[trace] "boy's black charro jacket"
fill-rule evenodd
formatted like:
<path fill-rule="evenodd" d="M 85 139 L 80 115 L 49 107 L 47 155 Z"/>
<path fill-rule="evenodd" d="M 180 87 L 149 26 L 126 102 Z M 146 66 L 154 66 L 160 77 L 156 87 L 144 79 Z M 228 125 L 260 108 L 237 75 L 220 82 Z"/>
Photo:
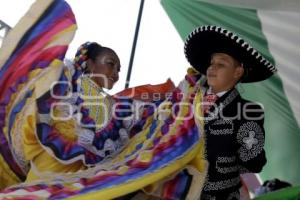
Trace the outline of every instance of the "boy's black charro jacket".
<path fill-rule="evenodd" d="M 218 99 L 215 103 L 216 106 L 212 106 L 209 113 L 205 115 L 205 127 L 206 147 L 206 157 L 209 163 L 208 174 L 204 188 L 202 192 L 203 197 L 207 196 L 216 197 L 221 195 L 223 199 L 227 199 L 226 195 L 234 194 L 238 195 L 238 191 L 241 185 L 240 178 L 240 174 L 247 172 L 252 172 L 257 173 L 261 171 L 266 162 L 265 152 L 263 148 L 265 135 L 263 126 L 264 120 L 264 112 L 261 106 L 253 102 L 248 101 L 242 98 L 236 88 L 234 88 L 226 93 Z"/>

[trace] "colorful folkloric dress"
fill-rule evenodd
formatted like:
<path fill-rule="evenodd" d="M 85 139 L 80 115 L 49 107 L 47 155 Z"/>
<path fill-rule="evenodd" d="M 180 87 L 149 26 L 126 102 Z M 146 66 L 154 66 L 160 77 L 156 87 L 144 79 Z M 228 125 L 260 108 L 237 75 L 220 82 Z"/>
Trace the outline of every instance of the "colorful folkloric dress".
<path fill-rule="evenodd" d="M 0 107 L 1 111 L 0 128 L 0 198 L 33 199 L 113 199 L 138 190 L 143 190 L 146 194 L 158 196 L 164 199 L 198 199 L 200 194 L 207 168 L 203 155 L 204 144 L 201 117 L 193 113 L 201 113 L 201 94 L 197 85 L 197 78 L 190 72 L 174 91 L 164 100 L 148 102 L 137 101 L 120 95 L 127 95 L 130 91 L 125 91 L 114 97 L 107 95 L 88 77 L 64 65 L 63 61 L 68 45 L 71 41 L 76 29 L 76 21 L 71 9 L 64 0 L 38 0 L 10 33 L 4 42 L 0 54 Z M 149 86 L 139 87 L 134 91 L 159 91 L 159 87 Z"/>

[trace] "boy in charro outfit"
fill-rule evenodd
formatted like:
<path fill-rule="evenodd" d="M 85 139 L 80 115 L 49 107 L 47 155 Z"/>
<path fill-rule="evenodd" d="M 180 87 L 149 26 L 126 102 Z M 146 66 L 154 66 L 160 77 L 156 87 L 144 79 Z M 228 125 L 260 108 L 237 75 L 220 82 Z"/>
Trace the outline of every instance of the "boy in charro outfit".
<path fill-rule="evenodd" d="M 263 125 L 264 121 L 264 113 L 263 109 L 259 104 L 243 99 L 236 88 L 237 82 L 248 83 L 260 81 L 267 79 L 276 71 L 275 67 L 245 41 L 233 33 L 220 27 L 212 26 L 203 26 L 194 30 L 188 37 L 185 43 L 185 54 L 189 62 L 197 71 L 206 76 L 202 86 L 204 107 L 203 108 L 205 125 L 204 125 L 206 141 L 206 158 L 209 162 L 208 173 L 204 187 L 202 192 L 201 199 L 219 199 L 224 200 L 239 199 L 239 189 L 241 185 L 240 174 L 247 172 L 257 173 L 261 171 L 266 162 L 264 147 L 264 142 L 265 134 Z"/>

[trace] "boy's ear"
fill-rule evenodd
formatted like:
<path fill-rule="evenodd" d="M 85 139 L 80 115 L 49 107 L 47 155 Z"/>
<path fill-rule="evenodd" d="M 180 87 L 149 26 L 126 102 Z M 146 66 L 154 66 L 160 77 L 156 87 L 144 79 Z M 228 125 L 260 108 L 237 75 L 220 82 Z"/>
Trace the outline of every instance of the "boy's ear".
<path fill-rule="evenodd" d="M 237 78 L 238 81 L 243 75 L 244 73 L 244 67 L 240 66 L 238 66 L 235 71 L 235 73 L 234 77 Z"/>

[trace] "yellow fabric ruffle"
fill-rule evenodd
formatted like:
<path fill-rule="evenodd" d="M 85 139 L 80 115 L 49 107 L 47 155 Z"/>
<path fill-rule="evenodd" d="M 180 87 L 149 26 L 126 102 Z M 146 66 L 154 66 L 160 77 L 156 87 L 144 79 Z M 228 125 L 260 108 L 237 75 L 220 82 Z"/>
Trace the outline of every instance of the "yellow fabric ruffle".
<path fill-rule="evenodd" d="M 0 191 L 8 186 L 10 186 L 16 184 L 20 182 L 19 178 L 11 171 L 9 167 L 6 163 L 2 156 L 0 154 Z"/>
<path fill-rule="evenodd" d="M 33 165 L 28 173 L 26 181 L 28 182 L 33 181 L 40 178 L 38 173 L 41 172 L 66 173 L 71 172 L 75 172 L 86 168 L 81 161 L 77 161 L 69 164 L 63 163 L 56 159 L 52 152 L 42 147 L 35 133 L 36 123 L 36 119 L 34 115 L 32 115 L 27 117 L 27 123 L 23 125 L 24 134 L 23 139 L 24 137 L 23 143 L 26 159 L 31 161 L 31 165 Z M 75 131 L 71 120 L 64 125 L 60 122 L 58 122 L 54 125 L 60 133 L 61 133 L 65 136 L 67 140 L 74 140 L 75 136 Z"/>

